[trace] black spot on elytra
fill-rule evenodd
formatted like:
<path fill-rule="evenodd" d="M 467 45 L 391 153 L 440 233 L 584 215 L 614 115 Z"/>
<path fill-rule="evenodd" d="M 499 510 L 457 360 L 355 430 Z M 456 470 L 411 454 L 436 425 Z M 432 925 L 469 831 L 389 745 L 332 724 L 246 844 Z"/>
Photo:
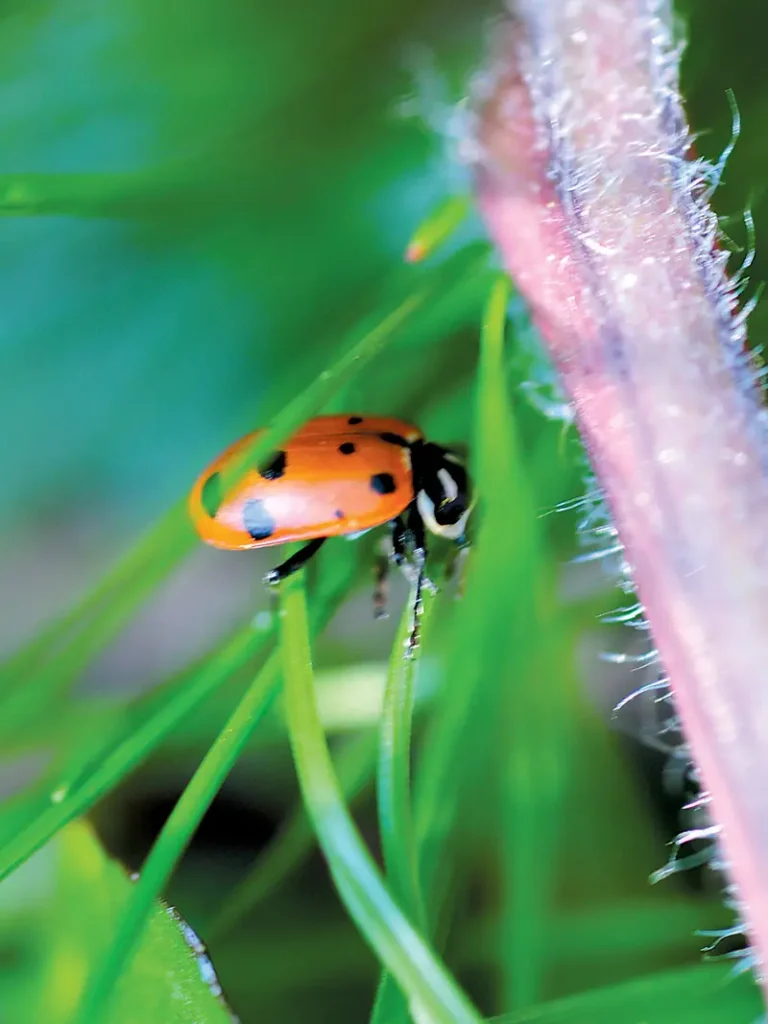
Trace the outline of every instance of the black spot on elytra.
<path fill-rule="evenodd" d="M 350 442 L 343 442 L 338 448 L 339 452 L 346 455 L 349 455 L 354 453 L 356 449 L 354 443 Z"/>
<path fill-rule="evenodd" d="M 275 480 L 281 478 L 285 472 L 287 459 L 285 450 L 279 450 L 272 460 L 260 473 L 261 477 L 266 480 Z"/>
<path fill-rule="evenodd" d="M 372 476 L 370 482 L 371 488 L 377 493 L 383 495 L 393 493 L 396 489 L 396 484 L 394 479 L 390 473 L 379 473 Z"/>
<path fill-rule="evenodd" d="M 271 536 L 276 528 L 276 523 L 268 511 L 263 500 L 259 499 L 249 499 L 243 509 L 243 526 L 247 533 L 255 540 L 264 540 Z"/>
<path fill-rule="evenodd" d="M 355 425 L 359 424 L 363 422 L 363 417 L 357 416 L 351 416 L 348 420 L 348 425 Z"/>
<path fill-rule="evenodd" d="M 398 434 L 391 432 L 383 432 L 379 434 L 380 438 L 387 443 L 403 447 L 409 447 L 409 443 L 405 438 Z"/>
<path fill-rule="evenodd" d="M 344 513 L 341 509 L 337 509 L 334 514 L 336 519 L 340 520 L 344 518 Z"/>
<path fill-rule="evenodd" d="M 219 472 L 215 472 L 206 480 L 203 486 L 201 496 L 201 504 L 208 515 L 213 519 L 220 507 L 223 497 L 221 485 L 221 480 Z"/>

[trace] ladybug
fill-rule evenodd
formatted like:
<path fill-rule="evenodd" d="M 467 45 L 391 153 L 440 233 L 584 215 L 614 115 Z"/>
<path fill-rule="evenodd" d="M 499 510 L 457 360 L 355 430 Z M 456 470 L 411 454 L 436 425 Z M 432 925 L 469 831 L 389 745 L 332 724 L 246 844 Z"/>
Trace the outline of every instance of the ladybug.
<path fill-rule="evenodd" d="M 408 651 L 416 647 L 427 551 L 425 529 L 462 547 L 466 544 L 465 529 L 470 510 L 470 483 L 460 458 L 448 449 L 425 440 L 419 428 L 394 418 L 353 415 L 334 415 L 315 417 L 302 426 L 261 470 L 248 470 L 227 494 L 222 493 L 221 470 L 262 432 L 251 432 L 224 451 L 198 478 L 189 496 L 189 510 L 197 532 L 205 542 L 221 549 L 244 550 L 305 541 L 303 548 L 265 575 L 265 582 L 275 585 L 305 565 L 330 536 L 357 536 L 385 523 L 391 525 L 392 559 L 415 585 L 414 622 Z M 381 607 L 387 561 L 380 570 L 377 600 Z"/>

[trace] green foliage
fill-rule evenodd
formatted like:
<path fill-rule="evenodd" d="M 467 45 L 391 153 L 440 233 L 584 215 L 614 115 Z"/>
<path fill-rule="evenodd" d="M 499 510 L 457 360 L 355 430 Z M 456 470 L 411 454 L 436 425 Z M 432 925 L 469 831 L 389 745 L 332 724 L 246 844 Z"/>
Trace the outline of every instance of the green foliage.
<path fill-rule="evenodd" d="M 80 822 L 63 829 L 47 850 L 55 886 L 47 892 L 46 906 L 37 909 L 42 927 L 35 957 L 31 957 L 25 978 L 17 980 L 16 990 L 4 999 L 4 1011 L 10 1020 L 69 1020 L 77 1007 L 89 970 L 109 946 L 127 908 L 135 898 L 135 885 L 130 882 L 119 865 L 107 858 L 91 830 Z M 225 1024 L 233 1018 L 222 1002 L 201 979 L 201 970 L 197 955 L 184 934 L 183 926 L 159 900 L 152 906 L 140 952 L 116 981 L 110 1012 L 97 1018 L 108 1024 L 128 1024 L 135 1021 L 165 1021 L 169 1024 Z"/>
<path fill-rule="evenodd" d="M 508 290 L 468 217 L 468 197 L 424 127 L 388 116 L 412 84 L 397 62 L 410 41 L 434 38 L 441 68 L 459 83 L 480 51 L 477 5 L 458 6 L 448 26 L 443 4 L 247 3 L 160 5 L 143 0 L 12 4 L 0 47 L 0 89 L 24 102 L 6 104 L 2 196 L 3 429 L 10 445 L 0 506 L 14 572 L 5 583 L 7 656 L 0 667 L 0 733 L 9 791 L 0 808 L 0 1019 L 23 1023 L 224 1021 L 229 1014 L 208 988 L 161 896 L 171 898 L 207 943 L 230 1002 L 243 1024 L 372 1018 L 378 1024 L 432 1021 L 577 1022 L 752 1022 L 760 1007 L 754 984 L 702 959 L 695 931 L 729 923 L 721 902 L 672 880 L 650 889 L 647 877 L 668 855 L 626 750 L 589 701 L 581 645 L 599 615 L 622 599 L 605 586 L 579 598 L 564 597 L 562 565 L 574 554 L 574 516 L 544 514 L 581 491 L 577 441 L 526 405 L 519 386 L 533 371 L 518 330 L 506 322 Z M 410 609 L 395 629 L 365 627 L 374 539 L 329 542 L 303 579 L 285 587 L 278 613 L 257 578 L 272 561 L 201 551 L 185 512 L 185 491 L 208 458 L 248 428 L 269 428 L 247 458 L 257 461 L 315 412 L 353 409 L 408 418 L 439 442 L 466 447 L 477 496 L 469 558 L 445 581 L 446 546 L 433 542 L 431 573 L 442 586 L 426 599 L 422 648 L 412 664 L 401 658 Z M 232 782 L 282 822 L 251 864 L 235 864 L 226 852 L 182 855 L 229 774 Z M 120 824 L 145 789 L 191 779 L 132 884 L 78 817 L 92 812 L 103 842 L 120 848 Z M 113 686 L 115 652 L 144 615 L 164 649 L 183 637 L 183 657 L 153 671 L 146 656 L 132 689 Z M 235 614 L 219 618 L 221 567 L 258 566 Z M 85 576 L 59 575 L 58 550 L 79 552 Z M 403 263 L 409 242 L 430 251 L 423 263 Z M 14 617 L 31 597 L 37 623 Z M 205 570 L 198 588 L 184 574 L 197 563 Z M 750 102 L 736 90 L 747 132 Z"/>

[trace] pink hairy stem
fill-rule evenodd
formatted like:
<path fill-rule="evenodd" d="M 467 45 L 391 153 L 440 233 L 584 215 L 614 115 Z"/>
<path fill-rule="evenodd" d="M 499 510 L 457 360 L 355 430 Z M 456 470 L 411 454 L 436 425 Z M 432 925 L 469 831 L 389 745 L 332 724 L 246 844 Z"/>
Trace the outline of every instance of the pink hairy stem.
<path fill-rule="evenodd" d="M 525 298 L 573 404 L 587 449 L 613 515 L 702 779 L 760 961 L 768 949 L 768 585 L 768 459 L 764 416 L 732 284 L 726 278 L 707 190 L 716 183 L 693 158 L 677 85 L 678 54 L 670 41 L 669 12 L 660 0 L 518 0 L 514 19 L 494 27 L 495 54 L 475 89 L 475 181 L 480 208 L 505 265 Z"/>

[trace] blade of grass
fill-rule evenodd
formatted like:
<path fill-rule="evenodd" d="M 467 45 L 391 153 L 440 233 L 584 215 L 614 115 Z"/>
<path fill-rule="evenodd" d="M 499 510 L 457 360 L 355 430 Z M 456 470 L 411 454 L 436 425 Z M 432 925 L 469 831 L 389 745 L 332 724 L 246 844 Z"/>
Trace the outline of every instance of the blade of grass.
<path fill-rule="evenodd" d="M 499 674 L 495 656 L 506 644 L 499 645 L 493 626 L 499 625 L 503 638 L 509 634 L 507 605 L 509 580 L 506 548 L 500 549 L 495 531 L 488 527 L 511 513 L 509 500 L 497 509 L 494 479 L 498 473 L 509 473 L 510 466 L 496 464 L 492 452 L 497 440 L 488 422 L 481 385 L 477 411 L 475 484 L 482 514 L 467 572 L 466 595 L 459 609 L 448 661 L 448 673 L 427 736 L 416 780 L 416 814 L 420 867 L 431 925 L 440 931 L 441 888 L 452 859 L 446 855 L 449 838 L 460 806 L 478 769 L 471 751 L 492 749 L 490 729 L 498 718 L 497 696 L 487 696 L 483 691 L 487 672 L 494 678 Z M 491 291 L 485 317 L 488 321 L 488 308 L 505 310 L 507 298 L 506 285 L 497 278 Z M 492 647 L 494 664 L 483 663 L 483 652 Z M 458 750 L 463 750 L 461 775 L 455 775 Z M 500 537 L 510 535 L 506 521 Z M 488 593 L 495 595 L 492 604 L 487 601 Z"/>
<path fill-rule="evenodd" d="M 46 653 L 41 652 L 43 662 L 28 680 L 16 676 L 17 688 L 7 689 L 0 705 L 0 734 L 13 735 L 33 721 L 38 714 L 50 712 L 52 703 L 64 694 L 89 663 L 116 635 L 136 610 L 190 550 L 196 539 L 185 520 L 176 521 L 176 533 L 169 531 L 161 554 L 143 550 L 142 557 L 129 558 L 120 566 L 118 575 L 124 578 L 125 586 L 109 579 L 99 588 L 104 605 L 96 610 L 95 603 L 86 598 L 82 607 L 94 606 L 92 622 L 73 634 L 60 652 L 52 648 Z M 67 631 L 65 622 L 54 630 L 56 641 L 61 642 Z"/>
<path fill-rule="evenodd" d="M 76 817 L 84 813 L 155 749 L 167 733 L 177 726 L 189 712 L 215 690 L 244 659 L 257 651 L 260 644 L 266 642 L 262 636 L 255 638 L 250 630 L 243 630 L 220 652 L 219 656 L 184 689 L 112 751 L 92 774 L 78 788 L 63 795 L 60 785 L 55 787 L 51 796 L 52 803 L 44 809 L 0 850 L 0 881 L 6 877 L 52 837 L 61 828 Z"/>
<path fill-rule="evenodd" d="M 46 626 L 25 645 L 8 657 L 0 666 L 0 694 L 5 695 L 23 674 L 33 672 L 54 654 L 76 627 L 81 627 L 97 612 L 100 604 L 114 595 L 117 602 L 128 602 L 129 608 L 141 602 L 156 583 L 152 580 L 148 589 L 139 585 L 137 593 L 135 578 L 159 561 L 165 572 L 192 547 L 196 539 L 190 527 L 183 546 L 178 536 L 180 524 L 187 522 L 183 517 L 185 501 L 178 501 L 89 592 Z M 175 545 L 174 553 L 169 552 L 169 545 Z M 158 559 L 159 553 L 165 557 Z"/>
<path fill-rule="evenodd" d="M 519 950 L 529 927 L 536 938 L 541 931 L 535 918 L 549 899 L 552 822 L 531 814 L 532 804 L 524 799 L 515 757 L 529 760 L 543 736 L 520 736 L 528 724 L 527 709 L 518 704 L 522 688 L 530 692 L 532 674 L 548 679 L 541 666 L 540 649 L 557 645 L 537 617 L 553 598 L 553 579 L 540 555 L 538 512 L 530 496 L 505 391 L 503 365 L 503 325 L 508 293 L 506 282 L 499 280 L 491 291 L 484 320 L 483 353 L 478 393 L 476 440 L 476 481 L 482 515 L 467 575 L 467 585 L 447 662 L 448 674 L 429 729 L 416 780 L 416 806 L 420 867 L 430 918 L 439 949 L 449 921 L 448 892 L 456 856 L 449 841 L 463 808 L 477 814 L 476 786 L 485 784 L 491 805 L 497 795 L 505 823 L 507 887 L 510 906 L 503 916 L 512 932 L 504 935 L 502 958 L 505 982 L 515 990 L 502 998 L 525 1001 L 540 984 L 543 968 L 541 948 Z M 541 786 L 548 800 L 562 799 L 561 757 L 553 776 L 549 759 Z M 528 782 L 541 773 L 539 764 L 528 765 Z M 512 967 L 526 978 L 512 979 Z M 559 732 L 554 729 L 552 743 L 559 743 Z M 525 870 L 508 862 L 519 859 Z"/>
<path fill-rule="evenodd" d="M 271 617 L 237 625 L 218 641 L 217 645 L 159 682 L 149 690 L 125 699 L 88 695 L 67 701 L 56 716 L 35 724 L 34 729 L 22 729 L 4 739 L 3 747 L 6 754 L 27 751 L 31 744 L 39 745 L 52 754 L 47 792 L 54 788 L 64 793 L 78 787 L 81 778 L 90 774 L 128 733 L 138 728 L 159 709 L 181 692 L 216 660 L 222 650 L 244 632 L 274 636 L 277 621 Z M 231 673 L 230 686 L 245 685 L 245 668 L 252 674 L 252 662 L 258 661 L 263 645 Z M 4 830 L 5 805 L 0 808 L 0 838 L 8 833 Z M 211 701 L 206 701 L 206 716 Z"/>
<path fill-rule="evenodd" d="M 220 641 L 219 646 L 144 694 L 124 705 L 118 705 L 114 712 L 117 720 L 106 718 L 100 726 L 101 736 L 94 735 L 94 729 L 75 731 L 76 726 L 69 724 L 70 734 L 75 737 L 56 775 L 56 788 L 60 793 L 76 790 L 84 779 L 92 774 L 120 741 L 138 730 L 160 710 L 184 692 L 200 674 L 208 672 L 218 659 L 221 649 L 236 641 L 237 637 L 249 632 L 253 634 L 253 643 L 250 653 L 231 668 L 222 684 L 206 696 L 203 706 L 191 709 L 184 722 L 184 736 L 190 730 L 190 721 L 196 709 L 212 724 L 206 735 L 207 743 L 212 739 L 217 724 L 224 721 L 231 706 L 244 690 L 249 680 L 265 661 L 275 637 L 275 622 L 271 621 L 241 625 Z M 71 710 L 73 714 L 82 716 L 92 705 L 83 700 Z M 171 737 L 166 733 L 164 754 L 169 756 L 168 743 Z M 256 642 L 259 634 L 264 642 Z M 65 730 L 67 715 L 63 715 Z"/>
<path fill-rule="evenodd" d="M 155 904 L 204 815 L 230 772 L 243 748 L 277 693 L 280 676 L 280 658 L 275 651 L 257 675 L 201 763 L 170 814 L 143 865 L 128 903 L 120 919 L 116 935 L 88 982 L 74 1024 L 95 1024 L 104 1019 L 108 1003 L 118 979 L 136 950 Z"/>
<path fill-rule="evenodd" d="M 656 1024 L 750 1024 L 757 1024 L 762 1010 L 759 991 L 749 976 L 735 978 L 730 964 L 709 964 L 668 971 L 613 986 L 597 989 L 492 1019 L 493 1024 L 580 1024 L 587 1021 L 591 1024 L 636 1024 L 641 1021 Z"/>
<path fill-rule="evenodd" d="M 414 700 L 414 678 L 420 655 L 420 649 L 414 658 L 406 659 L 403 654 L 411 626 L 412 608 L 410 602 L 406 602 L 391 652 L 383 700 L 377 778 L 377 798 L 380 836 L 387 881 L 396 901 L 413 922 L 423 928 L 424 914 L 419 883 L 411 804 L 411 741 Z M 425 592 L 421 627 L 421 647 L 434 603 L 434 595 Z"/>
<path fill-rule="evenodd" d="M 449 840 L 455 827 L 461 804 L 475 779 L 472 753 L 475 743 L 488 742 L 482 691 L 483 671 L 476 653 L 484 637 L 483 631 L 486 621 L 477 592 L 478 563 L 482 553 L 480 534 L 467 567 L 465 597 L 455 611 L 456 619 L 449 642 L 444 681 L 426 732 L 420 760 L 414 781 L 414 816 L 419 862 L 419 871 L 429 923 L 439 948 L 442 944 L 443 883 L 453 868 Z M 455 771 L 458 759 L 465 765 L 459 775 Z"/>
<path fill-rule="evenodd" d="M 136 766 L 141 763 L 188 714 L 228 679 L 231 673 L 239 668 L 247 658 L 262 650 L 272 637 L 272 632 L 255 634 L 247 627 L 234 636 L 209 664 L 181 690 L 174 691 L 169 701 L 158 708 L 99 764 L 95 771 L 74 790 L 63 794 L 59 786 L 53 787 L 51 799 L 59 801 L 45 806 L 32 821 L 0 849 L 0 882 L 53 836 L 57 831 L 74 818 L 84 813 Z M 313 630 L 320 630 L 339 605 L 347 591 L 351 575 L 350 563 L 337 557 L 331 565 L 339 570 L 324 585 L 313 611 Z"/>
<path fill-rule="evenodd" d="M 380 835 L 387 882 L 400 906 L 423 931 L 426 920 L 418 872 L 418 859 L 412 817 L 411 784 L 411 738 L 414 697 L 414 675 L 418 659 L 404 659 L 403 652 L 411 626 L 411 607 L 409 601 L 405 607 L 393 645 L 383 701 L 377 779 L 377 797 Z M 372 1024 L 408 1019 L 407 1006 L 402 992 L 388 973 L 384 972 L 381 977 L 371 1015 Z M 421 629 L 423 647 L 424 633 L 433 605 L 433 595 L 425 594 L 424 613 Z"/>
<path fill-rule="evenodd" d="M 415 230 L 409 241 L 404 254 L 404 259 L 411 263 L 419 262 L 432 254 L 452 236 L 471 211 L 471 198 L 467 193 L 444 198 L 427 216 Z"/>
<path fill-rule="evenodd" d="M 491 730 L 498 719 L 498 698 L 493 696 L 495 684 L 486 687 L 489 672 L 496 677 L 499 667 L 483 665 L 482 652 L 492 644 L 495 651 L 505 647 L 493 633 L 493 622 L 487 611 L 487 595 L 494 592 L 494 606 L 505 603 L 510 578 L 504 573 L 498 581 L 500 559 L 506 565 L 493 533 L 487 529 L 487 510 L 467 572 L 467 589 L 465 599 L 456 611 L 458 621 L 453 630 L 450 654 L 447 659 L 448 675 L 435 708 L 416 779 L 416 816 L 419 868 L 431 927 L 440 949 L 447 925 L 446 894 L 454 858 L 449 853 L 449 838 L 454 830 L 462 802 L 471 798 L 471 778 L 477 779 L 480 758 L 473 757 L 472 749 L 490 750 Z M 390 979 L 383 979 L 377 994 L 374 1018 L 387 1024 L 408 1019 L 399 991 Z M 481 461 L 477 483 L 483 506 L 488 504 L 483 488 L 483 472 L 495 473 L 498 469 L 489 455 L 482 464 L 483 455 L 495 442 L 494 436 L 480 430 L 476 447 Z M 459 776 L 455 769 L 459 760 L 463 767 Z M 486 761 L 487 770 L 497 773 Z"/>
<path fill-rule="evenodd" d="M 299 804 L 289 816 L 275 839 L 257 859 L 245 878 L 236 886 L 220 907 L 215 917 L 205 931 L 207 940 L 213 942 L 229 932 L 252 911 L 265 898 L 276 890 L 303 862 L 316 845 L 316 839 L 303 805 Z M 337 773 L 342 793 L 350 804 L 360 795 L 373 776 L 376 763 L 377 749 L 376 738 L 366 733 L 351 740 L 337 756 Z"/>
<path fill-rule="evenodd" d="M 534 530 L 535 514 L 529 488 L 520 463 L 518 443 L 504 375 L 505 326 L 511 289 L 508 281 L 500 278 L 491 292 L 485 314 L 481 338 L 478 392 L 479 483 L 487 509 L 488 542 L 504 543 L 503 538 L 515 533 L 514 543 L 505 549 L 506 572 L 515 579 L 509 591 L 527 594 L 527 602 L 510 613 L 516 618 L 509 628 L 519 636 L 521 624 L 527 640 L 508 662 L 509 683 L 516 678 L 515 694 L 502 700 L 505 722 L 509 730 L 501 794 L 503 837 L 502 869 L 504 873 L 501 954 L 501 1006 L 516 1008 L 535 1003 L 543 978 L 542 948 L 543 906 L 547 880 L 539 874 L 537 859 L 547 855 L 541 847 L 541 817 L 547 809 L 535 807 L 537 763 L 530 736 L 535 731 L 537 743 L 541 736 L 531 694 L 535 689 L 532 677 L 536 644 L 530 642 L 540 627 L 532 613 L 540 589 L 538 541 Z"/>
<path fill-rule="evenodd" d="M 585 966 L 596 978 L 614 976 L 640 977 L 632 967 L 639 964 L 643 974 L 653 975 L 658 963 L 682 963 L 681 957 L 692 954 L 691 937 L 695 929 L 712 924 L 712 911 L 718 912 L 715 903 L 692 900 L 668 904 L 658 901 L 655 909 L 638 900 L 631 905 L 595 909 L 585 913 L 561 916 L 551 934 L 555 944 L 555 959 L 559 988 L 565 971 L 573 990 L 585 994 L 592 985 L 579 983 L 586 977 Z M 226 961 L 228 973 L 240 976 L 246 971 L 249 997 L 264 998 L 266 991 L 288 988 L 293 992 L 322 984 L 365 984 L 371 973 L 371 957 L 367 948 L 361 948 L 357 933 L 339 924 L 308 924 L 299 931 L 287 921 L 277 924 L 272 919 L 215 948 L 221 963 Z M 461 969 L 476 975 L 494 970 L 497 962 L 499 920 L 497 910 L 466 923 L 452 941 L 452 956 Z M 655 974 L 663 991 L 668 975 L 667 969 Z M 592 1018 L 573 1016 L 573 1024 L 583 1024 Z M 539 1004 L 546 1009 L 560 1003 L 560 999 Z M 647 1018 L 647 1024 L 660 1024 L 657 1015 Z M 709 967 L 699 964 L 693 970 L 707 972 Z M 535 1018 L 533 1009 L 519 1013 Z M 640 938 L 632 932 L 637 926 Z M 394 1018 L 387 1018 L 387 1024 L 393 1024 Z"/>
<path fill-rule="evenodd" d="M 564 642 L 563 625 L 557 621 L 552 569 L 544 551 L 535 502 L 523 461 L 505 376 L 505 330 L 511 285 L 501 277 L 492 289 L 485 312 L 481 341 L 478 388 L 478 484 L 485 508 L 484 541 L 495 550 L 504 571 L 509 620 L 497 646 L 497 669 L 505 678 L 499 695 L 504 746 L 501 776 L 501 800 L 503 893 L 501 957 L 502 1006 L 515 1008 L 534 1004 L 540 999 L 547 966 L 547 936 L 557 854 L 558 824 L 565 795 L 569 744 L 563 709 L 563 680 L 569 678 L 570 647 Z"/>
<path fill-rule="evenodd" d="M 383 963 L 397 979 L 412 1005 L 427 1015 L 434 1024 L 478 1024 L 480 1018 L 448 972 L 393 900 L 357 831 L 343 802 L 318 714 L 314 688 L 303 581 L 299 578 L 285 582 L 281 596 L 281 640 L 287 721 L 292 749 L 303 797 L 338 890 L 350 914 Z"/>
<path fill-rule="evenodd" d="M 135 217 L 162 208 L 167 212 L 170 204 L 205 202 L 205 191 L 181 169 L 169 170 L 162 168 L 148 173 L 132 172 L 64 172 L 60 173 L 30 172 L 22 174 L 6 173 L 0 175 L 0 216 L 39 216 L 58 214 L 73 217 Z"/>

